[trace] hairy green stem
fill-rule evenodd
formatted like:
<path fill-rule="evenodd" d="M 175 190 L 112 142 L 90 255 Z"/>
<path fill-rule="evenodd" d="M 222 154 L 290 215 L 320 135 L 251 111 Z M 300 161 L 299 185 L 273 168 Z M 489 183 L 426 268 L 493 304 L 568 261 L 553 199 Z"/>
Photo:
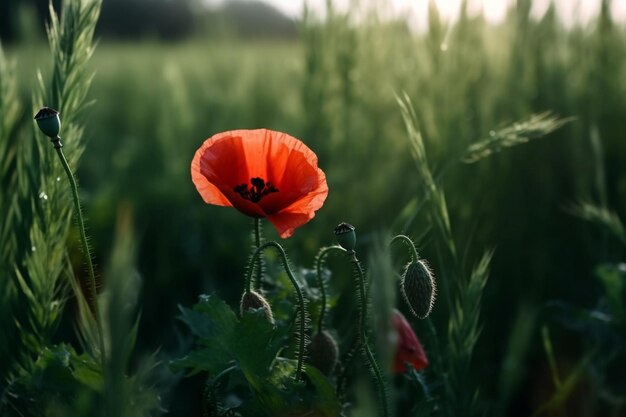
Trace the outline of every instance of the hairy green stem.
<path fill-rule="evenodd" d="M 254 218 L 254 241 L 255 245 L 254 248 L 257 249 L 261 246 L 262 232 L 261 219 L 257 217 L 258 218 Z M 256 270 L 256 279 L 254 287 L 258 291 L 261 287 L 261 283 L 263 272 L 263 261 L 260 257 L 255 263 L 254 266 Z"/>
<path fill-rule="evenodd" d="M 318 329 L 318 333 L 322 332 L 324 319 L 327 307 L 327 298 L 325 285 L 324 281 L 322 277 L 321 270 L 323 263 L 325 257 L 332 251 L 346 252 L 347 251 L 340 246 L 336 245 L 335 246 L 325 247 L 320 249 L 316 258 L 316 273 L 318 285 L 321 293 L 322 302 L 321 305 L 321 309 L 317 327 Z"/>
<path fill-rule="evenodd" d="M 360 296 L 359 321 L 359 334 L 362 346 L 369 364 L 372 375 L 376 383 L 378 389 L 384 417 L 390 417 L 386 385 L 379 367 L 368 343 L 366 329 L 367 305 L 367 298 L 364 277 L 364 273 L 359 260 L 358 260 L 354 251 L 350 253 L 352 263 L 357 276 L 357 284 Z"/>
<path fill-rule="evenodd" d="M 349 348 L 343 356 L 339 363 L 341 367 L 339 374 L 338 372 L 337 381 L 336 393 L 340 401 L 344 402 L 346 397 L 346 388 L 348 376 L 348 371 L 355 356 L 359 346 L 359 335 L 352 340 Z"/>
<path fill-rule="evenodd" d="M 274 241 L 270 241 L 257 248 L 253 254 L 249 262 L 245 283 L 246 292 L 251 292 L 252 270 L 252 266 L 256 260 L 265 249 L 272 247 L 279 252 L 284 269 L 288 276 L 296 292 L 298 300 L 298 305 L 300 318 L 299 329 L 299 342 L 296 373 L 296 380 L 300 380 L 302 374 L 305 351 L 306 309 L 304 295 L 289 265 L 288 259 L 285 251 L 281 245 Z"/>
<path fill-rule="evenodd" d="M 80 234 L 81 243 L 83 248 L 83 252 L 86 260 L 89 277 L 87 284 L 87 290 L 90 294 L 87 298 L 91 311 L 94 316 L 97 328 L 103 368 L 104 372 L 105 355 L 104 344 L 104 337 L 98 304 L 96 282 L 91 253 L 87 238 L 76 180 L 72 172 L 63 151 L 58 135 L 52 142 L 63 167 L 67 175 L 72 193 L 76 217 Z"/>
<path fill-rule="evenodd" d="M 207 378 L 203 392 L 203 415 L 207 417 L 214 415 L 213 412 L 212 395 L 214 395 L 213 391 L 215 387 L 219 382 L 222 378 L 232 371 L 236 369 L 236 366 L 232 366 L 220 372 L 217 376 L 213 377 L 209 377 Z"/>
<path fill-rule="evenodd" d="M 400 241 L 404 243 L 408 246 L 410 253 L 412 262 L 416 262 L 420 259 L 419 258 L 415 245 L 411 238 L 405 235 L 397 235 L 391 240 L 390 245 L 392 245 L 396 242 Z"/>

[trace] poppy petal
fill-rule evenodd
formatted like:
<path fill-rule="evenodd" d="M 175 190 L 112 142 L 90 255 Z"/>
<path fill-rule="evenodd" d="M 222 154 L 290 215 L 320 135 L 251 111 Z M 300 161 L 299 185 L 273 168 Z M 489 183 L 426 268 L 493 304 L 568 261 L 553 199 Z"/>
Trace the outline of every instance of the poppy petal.
<path fill-rule="evenodd" d="M 428 366 L 428 360 L 420 342 L 406 318 L 399 312 L 399 311 L 394 310 L 392 319 L 395 330 L 396 329 L 398 336 L 393 366 L 394 373 L 404 373 L 406 369 L 406 363 L 410 364 L 418 371 Z"/>
<path fill-rule="evenodd" d="M 268 220 L 275 226 L 281 238 L 286 238 L 291 236 L 296 228 L 308 222 L 314 217 L 317 210 L 322 207 L 328 194 L 328 188 L 325 175 L 321 170 L 318 170 L 318 185 L 313 192 L 308 193 L 305 197 L 299 199 L 278 213 L 273 215 L 268 216 Z"/>

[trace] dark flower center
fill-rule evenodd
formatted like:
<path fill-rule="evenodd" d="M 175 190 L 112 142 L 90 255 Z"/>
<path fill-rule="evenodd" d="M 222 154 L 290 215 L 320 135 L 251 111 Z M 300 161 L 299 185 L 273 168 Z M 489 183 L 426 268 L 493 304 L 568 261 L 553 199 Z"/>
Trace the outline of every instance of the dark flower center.
<path fill-rule="evenodd" d="M 255 177 L 250 180 L 251 185 L 249 189 L 247 184 L 242 184 L 234 187 L 234 191 L 238 193 L 243 198 L 255 203 L 258 203 L 262 198 L 271 193 L 280 191 L 273 185 L 269 182 L 265 182 L 261 177 Z"/>

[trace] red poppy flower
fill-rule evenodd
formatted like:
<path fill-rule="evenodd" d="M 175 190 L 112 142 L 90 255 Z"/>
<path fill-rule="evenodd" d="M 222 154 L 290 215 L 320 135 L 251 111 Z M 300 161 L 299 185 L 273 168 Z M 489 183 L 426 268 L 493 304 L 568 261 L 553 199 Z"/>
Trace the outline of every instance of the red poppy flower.
<path fill-rule="evenodd" d="M 284 133 L 263 129 L 256 130 L 235 130 L 217 134 L 206 140 L 196 152 L 191 164 L 191 177 L 198 191 L 206 203 L 215 205 L 232 207 L 249 216 L 259 218 L 266 218 L 274 225 L 282 239 L 291 236 L 296 228 L 306 223 L 314 217 L 316 211 L 323 205 L 328 193 L 328 188 L 324 172 L 318 168 L 317 156 L 303 143 L 297 139 Z"/>
<path fill-rule="evenodd" d="M 406 369 L 406 363 L 410 364 L 418 371 L 428 366 L 428 361 L 423 348 L 412 328 L 404 316 L 399 311 L 394 310 L 392 319 L 394 327 L 397 333 L 397 338 L 396 351 L 394 356 L 393 369 L 393 373 L 404 373 Z"/>

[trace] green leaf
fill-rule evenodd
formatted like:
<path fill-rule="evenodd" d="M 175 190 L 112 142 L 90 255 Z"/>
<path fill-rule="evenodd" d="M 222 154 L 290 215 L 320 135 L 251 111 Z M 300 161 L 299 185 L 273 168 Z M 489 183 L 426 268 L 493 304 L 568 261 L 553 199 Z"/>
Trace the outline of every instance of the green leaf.
<path fill-rule="evenodd" d="M 625 299 L 624 289 L 626 286 L 626 264 L 607 264 L 599 266 L 595 270 L 595 274 L 604 286 L 606 294 L 612 314 L 616 320 L 622 322 L 626 321 L 626 309 L 624 305 L 624 297 Z"/>
<path fill-rule="evenodd" d="M 74 353 L 71 347 L 62 345 L 51 348 L 45 348 L 35 363 L 35 368 L 32 374 L 32 386 L 41 389 L 54 389 L 60 392 L 68 392 L 76 389 L 76 381 L 74 380 L 70 366 L 70 356 Z"/>
<path fill-rule="evenodd" d="M 255 400 L 260 408 L 264 410 L 271 416 L 279 415 L 298 416 L 317 416 L 336 417 L 341 415 L 341 405 L 335 394 L 335 390 L 324 375 L 313 367 L 305 366 L 305 373 L 308 378 L 307 382 L 298 382 L 293 377 L 297 361 L 278 357 L 272 369 L 272 375 L 267 380 L 255 379 L 250 385 L 261 383 L 260 388 L 255 391 Z"/>
<path fill-rule="evenodd" d="M 271 374 L 268 380 L 274 385 L 281 388 L 286 389 L 290 382 L 294 381 L 293 377 L 297 366 L 297 361 L 295 360 L 279 357 L 275 361 L 271 370 Z"/>
<path fill-rule="evenodd" d="M 198 336 L 201 348 L 193 351 L 184 357 L 171 362 L 170 366 L 173 371 L 178 371 L 190 368 L 192 375 L 201 371 L 205 371 L 215 375 L 227 367 L 229 363 L 235 358 L 230 345 L 237 323 L 237 319 L 235 314 L 229 306 L 217 296 L 200 296 L 200 300 L 191 310 L 180 306 L 181 314 L 180 319 L 188 326 L 194 335 Z"/>
<path fill-rule="evenodd" d="M 276 344 L 271 343 L 274 336 L 274 327 L 267 319 L 261 310 L 247 311 L 236 325 L 229 344 L 246 377 L 251 374 L 261 378 L 268 377 L 273 360 L 277 356 L 279 348 Z"/>
<path fill-rule="evenodd" d="M 74 378 L 81 384 L 90 388 L 95 391 L 102 391 L 103 387 L 102 371 L 101 373 L 100 363 L 93 358 L 85 354 L 78 356 L 71 356 L 71 364 L 73 371 Z"/>
<path fill-rule="evenodd" d="M 200 302 L 195 305 L 192 310 L 182 307 L 180 309 L 182 314 L 180 318 L 200 340 L 203 345 L 211 345 L 218 341 L 226 341 L 231 338 L 237 321 L 236 315 L 228 305 L 222 300 L 214 295 L 200 297 Z"/>
<path fill-rule="evenodd" d="M 315 391 L 312 397 L 309 398 L 314 401 L 311 403 L 312 409 L 320 412 L 325 416 L 339 416 L 341 413 L 341 404 L 337 398 L 333 387 L 322 373 L 312 366 L 305 366 L 305 372 Z"/>
<path fill-rule="evenodd" d="M 228 367 L 229 363 L 233 360 L 233 354 L 226 348 L 217 343 L 207 347 L 192 351 L 187 355 L 179 359 L 174 360 L 170 362 L 170 369 L 175 372 L 187 369 L 191 369 L 189 376 L 205 371 L 212 375 L 216 375 L 223 370 Z"/>
<path fill-rule="evenodd" d="M 249 415 L 256 415 L 261 410 L 265 411 L 265 415 L 270 416 L 282 415 L 287 407 L 287 402 L 284 393 L 277 387 L 263 379 L 251 374 L 246 376 L 247 381 L 254 389 L 254 399 L 253 403 L 257 403 L 250 410 L 254 410 L 254 414 Z"/>
<path fill-rule="evenodd" d="M 25 379 L 21 381 L 29 386 L 41 391 L 48 390 L 55 392 L 75 393 L 86 387 L 94 391 L 101 391 L 103 384 L 102 377 L 99 364 L 91 357 L 84 354 L 79 357 L 71 346 L 63 344 L 49 348 L 45 348 L 35 363 L 33 371 L 28 380 Z"/>

